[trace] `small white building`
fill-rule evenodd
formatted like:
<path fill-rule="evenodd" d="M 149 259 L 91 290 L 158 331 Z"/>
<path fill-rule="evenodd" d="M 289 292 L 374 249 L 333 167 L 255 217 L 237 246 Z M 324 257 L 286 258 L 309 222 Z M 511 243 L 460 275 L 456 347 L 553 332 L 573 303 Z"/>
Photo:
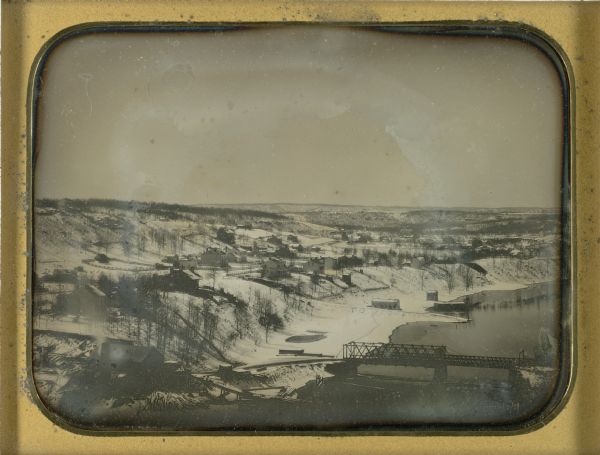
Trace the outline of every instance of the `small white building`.
<path fill-rule="evenodd" d="M 426 292 L 426 300 L 429 301 L 434 301 L 434 302 L 439 300 L 438 293 L 438 291 L 436 290 L 430 290 Z"/>

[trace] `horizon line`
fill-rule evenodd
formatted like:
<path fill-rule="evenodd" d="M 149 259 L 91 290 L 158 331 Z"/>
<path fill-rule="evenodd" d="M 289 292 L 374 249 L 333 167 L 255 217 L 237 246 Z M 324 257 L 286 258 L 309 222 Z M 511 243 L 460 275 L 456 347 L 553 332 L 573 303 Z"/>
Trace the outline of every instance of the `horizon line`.
<path fill-rule="evenodd" d="M 200 203 L 200 204 L 151 200 L 121 199 L 116 198 L 98 197 L 77 198 L 69 197 L 40 197 L 34 199 L 34 202 L 38 200 L 70 200 L 89 201 L 98 200 L 142 203 L 149 204 L 154 203 L 172 205 L 178 205 L 194 207 L 215 207 L 238 206 L 281 206 L 285 205 L 296 206 L 320 206 L 343 207 L 359 207 L 397 209 L 444 209 L 453 210 L 468 209 L 472 210 L 499 209 L 531 209 L 554 210 L 561 210 L 561 207 L 551 206 L 511 206 L 507 205 L 501 206 L 444 206 L 424 205 L 420 206 L 400 205 L 370 204 L 354 204 L 340 203 L 318 202 L 241 202 L 219 203 Z"/>

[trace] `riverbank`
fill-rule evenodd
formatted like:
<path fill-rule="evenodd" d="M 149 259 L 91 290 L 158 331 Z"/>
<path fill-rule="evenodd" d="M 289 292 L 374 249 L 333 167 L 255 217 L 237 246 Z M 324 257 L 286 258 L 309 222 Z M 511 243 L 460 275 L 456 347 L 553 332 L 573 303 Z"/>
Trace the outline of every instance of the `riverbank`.
<path fill-rule="evenodd" d="M 280 349 L 304 350 L 307 355 L 311 353 L 338 358 L 341 358 L 343 345 L 352 341 L 373 342 L 388 342 L 390 335 L 396 327 L 416 321 L 447 322 L 466 322 L 464 318 L 424 312 L 411 312 L 379 309 L 363 305 L 344 304 L 321 301 L 315 303 L 312 315 L 299 313 L 281 331 L 269 333 L 268 341 L 262 341 L 258 344 L 240 343 L 227 353 L 232 359 L 248 364 L 274 363 L 281 361 Z M 292 342 L 286 341 L 289 337 L 309 334 L 319 332 L 324 337 L 310 342 Z M 297 356 L 286 356 L 282 358 L 297 358 Z"/>
<path fill-rule="evenodd" d="M 470 322 L 466 324 L 437 324 L 430 321 L 418 321 L 398 327 L 392 333 L 390 341 L 395 343 L 446 344 L 451 351 L 466 355 L 491 355 L 515 357 L 522 353 L 530 357 L 537 356 L 550 361 L 558 356 L 559 295 L 555 292 L 557 283 L 539 283 L 510 291 L 488 291 L 476 293 L 478 303 L 468 311 Z"/>
<path fill-rule="evenodd" d="M 469 319 L 461 315 L 443 314 L 432 312 L 433 302 L 426 300 L 425 293 L 413 282 L 411 287 L 399 280 L 395 280 L 388 268 L 373 268 L 364 269 L 365 273 L 374 275 L 379 279 L 387 273 L 391 279 L 387 288 L 365 291 L 350 288 L 340 296 L 319 300 L 309 300 L 312 308 L 310 313 L 297 312 L 282 330 L 270 333 L 267 342 L 263 339 L 254 343 L 238 343 L 228 352 L 232 359 L 248 365 L 273 363 L 296 357 L 291 355 L 281 356 L 278 350 L 302 350 L 304 355 L 313 354 L 337 358 L 341 357 L 343 345 L 352 341 L 389 343 L 393 333 L 400 327 L 416 324 L 424 327 L 429 324 L 438 325 L 445 323 L 465 323 Z M 538 283 L 507 282 L 503 281 L 475 287 L 471 293 L 465 294 L 464 290 L 455 290 L 451 293 L 440 291 L 440 298 L 450 300 L 469 295 L 490 295 L 500 292 L 504 295 L 519 294 Z M 401 310 L 390 310 L 371 307 L 372 299 L 396 299 L 400 301 Z M 411 343 L 419 343 L 422 336 L 416 335 L 404 337 L 402 342 Z M 495 337 L 493 332 L 486 335 L 490 337 Z M 373 272 L 379 270 L 381 277 Z M 439 344 L 445 344 L 444 340 L 439 340 Z"/>

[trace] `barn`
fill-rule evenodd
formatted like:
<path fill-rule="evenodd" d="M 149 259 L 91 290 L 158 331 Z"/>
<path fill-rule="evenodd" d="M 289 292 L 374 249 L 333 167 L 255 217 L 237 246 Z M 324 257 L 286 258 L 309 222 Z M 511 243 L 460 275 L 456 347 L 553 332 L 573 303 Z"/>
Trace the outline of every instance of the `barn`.
<path fill-rule="evenodd" d="M 194 272 L 184 269 L 172 268 L 170 272 L 170 276 L 172 287 L 178 290 L 187 291 L 193 291 L 199 289 L 201 277 Z"/>

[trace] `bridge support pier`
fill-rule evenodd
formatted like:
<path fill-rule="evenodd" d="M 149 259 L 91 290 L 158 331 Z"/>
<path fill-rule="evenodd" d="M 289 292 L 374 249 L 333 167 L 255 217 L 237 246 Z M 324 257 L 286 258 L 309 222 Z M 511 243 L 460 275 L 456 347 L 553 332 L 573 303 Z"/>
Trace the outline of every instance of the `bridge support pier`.
<path fill-rule="evenodd" d="M 444 362 L 444 364 L 440 364 L 435 367 L 434 372 L 434 381 L 438 382 L 442 382 L 446 381 L 448 376 L 447 370 L 447 366 Z"/>

